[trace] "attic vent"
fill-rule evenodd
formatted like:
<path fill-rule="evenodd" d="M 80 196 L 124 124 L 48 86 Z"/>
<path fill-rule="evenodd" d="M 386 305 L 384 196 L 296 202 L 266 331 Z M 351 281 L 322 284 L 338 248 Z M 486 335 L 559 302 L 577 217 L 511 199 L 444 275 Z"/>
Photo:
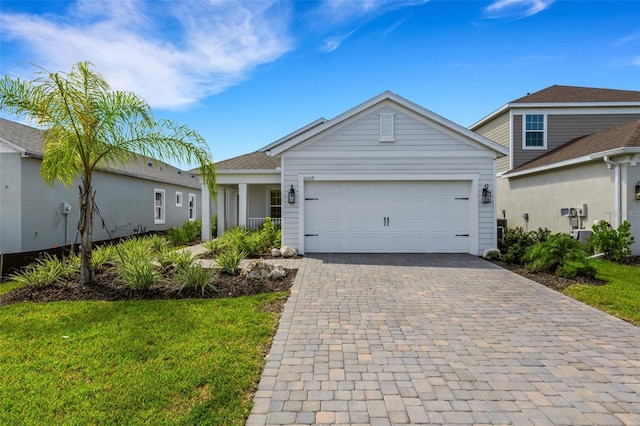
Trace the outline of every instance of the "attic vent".
<path fill-rule="evenodd" d="M 380 137 L 379 142 L 395 142 L 394 131 L 394 113 L 379 113 L 380 121 Z"/>

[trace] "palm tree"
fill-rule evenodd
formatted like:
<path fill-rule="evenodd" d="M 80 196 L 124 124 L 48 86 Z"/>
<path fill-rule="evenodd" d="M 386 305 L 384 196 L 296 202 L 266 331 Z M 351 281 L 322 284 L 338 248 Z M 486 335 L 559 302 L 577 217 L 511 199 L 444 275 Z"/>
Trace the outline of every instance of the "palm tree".
<path fill-rule="evenodd" d="M 92 177 L 95 169 L 140 161 L 141 156 L 151 157 L 161 161 L 175 160 L 198 164 L 202 178 L 211 192 L 215 193 L 216 176 L 212 158 L 205 140 L 195 131 L 167 120 L 155 121 L 148 103 L 133 93 L 112 90 L 103 77 L 87 62 L 81 62 L 73 66 L 70 73 L 50 72 L 40 68 L 36 78 L 30 81 L 5 76 L 0 82 L 0 109 L 43 128 L 44 151 L 40 175 L 51 186 L 58 180 L 66 186 L 70 186 L 79 177 L 80 214 L 78 229 L 81 236 L 81 264 L 80 283 L 87 284 L 96 278 L 91 266 L 93 218 L 95 202 L 95 192 L 92 187 Z"/>

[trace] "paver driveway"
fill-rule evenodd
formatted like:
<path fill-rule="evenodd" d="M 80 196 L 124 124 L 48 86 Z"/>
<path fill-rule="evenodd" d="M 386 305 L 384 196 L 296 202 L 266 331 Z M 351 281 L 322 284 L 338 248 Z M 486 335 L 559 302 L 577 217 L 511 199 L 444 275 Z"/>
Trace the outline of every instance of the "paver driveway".
<path fill-rule="evenodd" d="M 640 425 L 640 329 L 524 278 L 470 255 L 322 255 L 305 257 L 301 265 L 261 379 L 248 425 L 283 424 L 555 424 Z"/>

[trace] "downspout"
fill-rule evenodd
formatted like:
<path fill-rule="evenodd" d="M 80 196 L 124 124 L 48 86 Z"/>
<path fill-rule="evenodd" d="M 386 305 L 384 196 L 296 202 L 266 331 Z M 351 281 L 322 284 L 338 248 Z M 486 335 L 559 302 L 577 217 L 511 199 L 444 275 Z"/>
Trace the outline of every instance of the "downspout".
<path fill-rule="evenodd" d="M 609 158 L 610 157 L 605 155 L 603 159 L 609 169 L 614 168 L 615 184 L 614 182 L 615 190 L 615 209 L 614 228 L 616 229 L 620 226 L 621 210 L 622 207 L 621 202 L 621 170 L 620 163 L 614 161 Z"/>

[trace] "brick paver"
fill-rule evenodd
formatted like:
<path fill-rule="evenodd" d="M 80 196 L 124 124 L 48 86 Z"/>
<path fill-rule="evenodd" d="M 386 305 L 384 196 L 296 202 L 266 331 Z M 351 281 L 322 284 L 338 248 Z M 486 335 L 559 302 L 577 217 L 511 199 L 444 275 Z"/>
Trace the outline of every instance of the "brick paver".
<path fill-rule="evenodd" d="M 255 398 L 255 405 L 246 425 L 305 424 L 361 424 L 378 425 L 423 424 L 640 425 L 640 329 L 547 288 L 470 255 L 312 255 L 299 262 L 299 270 L 276 335 Z"/>

